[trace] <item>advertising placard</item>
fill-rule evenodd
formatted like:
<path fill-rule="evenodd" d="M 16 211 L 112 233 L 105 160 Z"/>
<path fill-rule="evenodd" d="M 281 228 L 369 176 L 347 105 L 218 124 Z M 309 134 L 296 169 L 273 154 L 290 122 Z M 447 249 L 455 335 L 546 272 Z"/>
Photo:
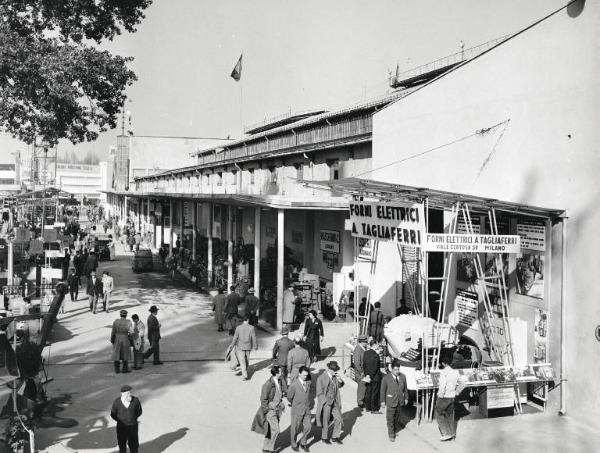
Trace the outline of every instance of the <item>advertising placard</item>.
<path fill-rule="evenodd" d="M 477 328 L 478 312 L 478 296 L 476 292 L 467 291 L 457 287 L 455 300 L 456 318 L 456 325 L 460 325 L 468 327 Z"/>
<path fill-rule="evenodd" d="M 333 230 L 320 230 L 320 250 L 323 251 L 339 254 L 340 252 L 340 232 Z"/>
<path fill-rule="evenodd" d="M 516 235 L 489 235 L 467 234 L 449 234 L 427 233 L 425 236 L 424 250 L 432 252 L 455 252 L 478 253 L 490 252 L 497 253 L 520 253 L 520 236 Z"/>
<path fill-rule="evenodd" d="M 371 261 L 373 256 L 373 243 L 370 239 L 358 238 L 358 257 L 360 260 Z"/>
<path fill-rule="evenodd" d="M 521 248 L 538 251 L 545 251 L 545 223 L 542 221 L 535 221 L 519 219 L 517 225 L 517 233 L 521 238 Z"/>
<path fill-rule="evenodd" d="M 406 246 L 420 247 L 425 233 L 424 215 L 422 204 L 418 204 L 382 202 L 352 202 L 350 208 L 351 234 L 356 237 L 396 243 Z"/>

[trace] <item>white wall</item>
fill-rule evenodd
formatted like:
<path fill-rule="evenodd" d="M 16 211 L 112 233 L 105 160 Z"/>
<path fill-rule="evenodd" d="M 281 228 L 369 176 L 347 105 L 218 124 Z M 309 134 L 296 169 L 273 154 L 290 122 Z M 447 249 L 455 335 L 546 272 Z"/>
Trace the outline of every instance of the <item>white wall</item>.
<path fill-rule="evenodd" d="M 500 127 L 483 136 L 477 135 L 373 173 L 374 179 L 484 196 L 549 208 L 567 209 L 569 214 L 568 257 L 567 279 L 568 328 L 567 333 L 569 406 L 571 415 L 589 421 L 600 417 L 600 408 L 594 396 L 599 390 L 600 363 L 597 359 L 600 345 L 594 336 L 594 329 L 600 322 L 600 305 L 597 301 L 595 281 L 600 273 L 600 265 L 597 258 L 597 233 L 600 228 L 600 211 L 596 208 L 600 195 L 600 129 L 598 125 L 598 108 L 600 104 L 600 4 L 588 1 L 580 14 L 568 14 L 577 8 L 563 11 L 497 48 L 374 115 L 373 168 L 427 151 L 472 134 L 477 130 L 510 120 L 506 128 Z M 550 353 L 555 369 L 559 369 L 560 279 L 560 225 L 552 229 L 551 291 L 548 300 L 551 312 L 550 333 Z M 556 409 L 557 391 L 552 393 L 552 408 Z"/>

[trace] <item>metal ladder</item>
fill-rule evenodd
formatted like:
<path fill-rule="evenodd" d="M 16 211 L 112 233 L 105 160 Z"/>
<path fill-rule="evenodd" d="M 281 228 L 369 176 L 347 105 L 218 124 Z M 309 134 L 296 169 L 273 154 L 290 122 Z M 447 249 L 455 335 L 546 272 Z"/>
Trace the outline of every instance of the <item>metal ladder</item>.
<path fill-rule="evenodd" d="M 361 259 L 359 257 L 359 242 L 357 237 L 355 240 L 355 249 L 356 263 L 361 262 L 365 262 L 370 264 L 369 280 L 367 287 L 366 306 L 364 315 L 359 315 L 360 299 L 359 291 L 360 285 L 360 279 L 358 275 L 355 275 L 355 287 L 354 308 L 355 330 L 356 335 L 368 335 L 368 327 L 371 308 L 371 300 L 372 288 L 375 278 L 376 267 L 379 241 L 373 239 L 369 239 L 372 244 L 372 252 L 369 260 Z M 358 265 L 354 268 L 357 269 Z"/>

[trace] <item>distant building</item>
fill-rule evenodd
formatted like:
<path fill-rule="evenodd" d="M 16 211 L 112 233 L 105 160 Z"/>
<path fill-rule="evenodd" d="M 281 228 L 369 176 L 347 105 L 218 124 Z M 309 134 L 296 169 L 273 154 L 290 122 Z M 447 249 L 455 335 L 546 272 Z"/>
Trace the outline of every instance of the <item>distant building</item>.
<path fill-rule="evenodd" d="M 19 176 L 16 168 L 16 164 L 12 163 L 10 164 L 0 164 L 0 194 L 5 194 L 17 192 L 19 191 Z"/>
<path fill-rule="evenodd" d="M 86 198 L 89 200 L 100 200 L 101 181 L 102 177 L 100 165 L 75 164 L 65 163 L 57 163 L 56 168 L 56 186 L 62 190 L 73 194 L 78 198 Z"/>

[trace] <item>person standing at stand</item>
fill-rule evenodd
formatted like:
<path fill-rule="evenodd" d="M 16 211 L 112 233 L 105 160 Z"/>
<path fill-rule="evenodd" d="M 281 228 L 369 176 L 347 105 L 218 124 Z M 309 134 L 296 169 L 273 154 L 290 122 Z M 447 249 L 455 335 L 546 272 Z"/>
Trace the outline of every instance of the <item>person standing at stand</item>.
<path fill-rule="evenodd" d="M 158 320 L 157 316 L 159 309 L 154 305 L 149 309 L 150 313 L 147 320 L 148 338 L 151 347 L 146 352 L 144 355 L 144 359 L 146 359 L 153 355 L 153 365 L 161 365 L 164 363 L 160 361 L 160 351 L 159 342 L 161 338 L 160 332 L 161 324 Z"/>
<path fill-rule="evenodd" d="M 374 348 L 375 340 L 371 339 L 367 344 L 367 349 L 364 354 L 363 365 L 366 382 L 365 403 L 366 410 L 374 414 L 380 414 L 380 402 L 381 364 L 379 354 Z"/>
<path fill-rule="evenodd" d="M 440 441 L 447 441 L 456 437 L 456 428 L 454 416 L 454 408 L 459 372 L 451 367 L 452 357 L 450 354 L 442 354 L 440 361 L 442 368 L 440 372 L 438 391 L 435 410 L 436 417 L 441 435 Z"/>
<path fill-rule="evenodd" d="M 138 398 L 131 395 L 132 388 L 128 385 L 125 385 L 120 388 L 121 393 L 120 397 L 114 400 L 111 410 L 111 418 L 117 422 L 116 430 L 119 453 L 126 453 L 128 444 L 130 453 L 138 453 L 139 446 L 138 427 L 138 419 L 142 414 L 142 409 L 141 404 Z"/>
<path fill-rule="evenodd" d="M 388 435 L 391 442 L 395 441 L 396 435 L 400 429 L 401 425 L 401 421 L 402 407 L 408 404 L 408 393 L 405 376 L 400 371 L 400 360 L 394 359 L 391 365 L 391 373 L 386 374 L 383 378 L 381 383 L 380 396 L 381 404 L 386 407 L 386 422 L 388 430 Z"/>

